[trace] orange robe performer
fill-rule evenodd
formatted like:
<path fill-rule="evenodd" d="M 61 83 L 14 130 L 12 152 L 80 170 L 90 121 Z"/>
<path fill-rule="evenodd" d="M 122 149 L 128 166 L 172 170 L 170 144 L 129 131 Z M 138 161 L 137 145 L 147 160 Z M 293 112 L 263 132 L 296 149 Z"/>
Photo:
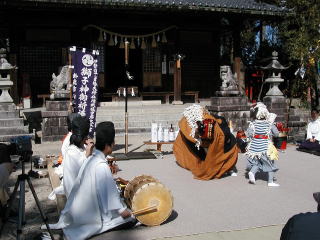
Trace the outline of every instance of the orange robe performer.
<path fill-rule="evenodd" d="M 200 118 L 192 120 L 186 118 L 186 115 L 180 120 L 179 125 L 180 131 L 174 143 L 173 150 L 176 160 L 180 166 L 191 171 L 196 179 L 205 180 L 209 180 L 215 178 L 219 178 L 224 174 L 228 172 L 234 168 L 238 157 L 238 148 L 234 137 L 230 132 L 230 130 L 224 118 L 214 117 L 211 115 L 199 105 L 194 105 L 188 108 L 195 107 L 202 113 Z M 189 122 L 202 121 L 205 119 L 213 119 L 215 122 L 213 128 L 213 139 L 205 144 L 205 141 L 197 139 L 198 134 L 194 124 L 192 129 Z M 200 144 L 199 148 L 196 146 L 198 141 Z M 193 134 L 196 137 L 192 137 Z"/>

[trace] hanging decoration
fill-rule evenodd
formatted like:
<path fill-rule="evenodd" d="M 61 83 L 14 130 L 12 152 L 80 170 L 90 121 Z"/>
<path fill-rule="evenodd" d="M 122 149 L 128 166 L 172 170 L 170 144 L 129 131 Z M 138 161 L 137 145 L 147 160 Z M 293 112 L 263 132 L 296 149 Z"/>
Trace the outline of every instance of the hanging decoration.
<path fill-rule="evenodd" d="M 130 49 L 135 49 L 134 39 L 132 37 L 131 40 Z"/>
<path fill-rule="evenodd" d="M 140 45 L 140 38 L 138 38 L 137 41 L 137 47 L 141 46 Z"/>
<path fill-rule="evenodd" d="M 157 44 L 155 40 L 155 36 L 153 36 L 152 43 L 151 44 L 152 48 L 156 48 L 157 46 Z"/>
<path fill-rule="evenodd" d="M 121 37 L 119 48 L 123 49 L 124 48 L 124 44 L 123 37 Z"/>
<path fill-rule="evenodd" d="M 144 38 L 143 37 L 141 45 L 141 49 L 146 49 L 146 43 Z"/>
<path fill-rule="evenodd" d="M 167 41 L 166 36 L 164 31 L 163 33 L 161 42 L 163 43 L 167 43 Z"/>
<path fill-rule="evenodd" d="M 108 42 L 108 46 L 114 46 L 115 44 L 114 45 L 113 35 L 111 35 L 109 41 Z"/>
<path fill-rule="evenodd" d="M 103 37 L 104 34 L 101 30 L 99 34 L 98 42 L 104 42 L 104 38 Z"/>
<path fill-rule="evenodd" d="M 148 38 L 152 38 L 151 46 L 154 48 L 158 47 L 157 46 L 157 42 L 160 43 L 167 43 L 166 32 L 172 29 L 177 28 L 176 26 L 171 26 L 156 32 L 151 33 L 147 34 L 135 35 L 130 35 L 122 34 L 107 30 L 95 25 L 88 25 L 83 28 L 84 31 L 85 29 L 92 27 L 90 28 L 95 28 L 99 30 L 100 32 L 98 41 L 103 41 L 102 39 L 106 40 L 106 33 L 110 37 L 108 42 L 108 46 L 116 46 L 118 43 L 118 37 L 120 38 L 120 42 L 119 47 L 122 48 L 124 47 L 123 41 L 124 37 L 126 39 L 131 39 L 130 49 L 134 49 L 140 45 L 140 39 L 142 39 L 141 45 L 140 48 L 142 49 L 146 49 L 146 42 Z M 136 41 L 137 45 L 135 45 L 134 41 Z"/>
<path fill-rule="evenodd" d="M 300 74 L 299 75 L 303 80 L 306 72 L 306 67 L 305 69 L 304 64 L 302 64 L 302 66 L 296 70 L 295 75 L 296 75 Z"/>

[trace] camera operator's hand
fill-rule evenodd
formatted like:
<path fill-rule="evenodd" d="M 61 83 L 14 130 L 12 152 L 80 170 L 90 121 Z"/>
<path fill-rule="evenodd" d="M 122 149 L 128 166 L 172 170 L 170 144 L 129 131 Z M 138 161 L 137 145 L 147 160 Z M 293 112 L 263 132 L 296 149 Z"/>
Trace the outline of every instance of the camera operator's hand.
<path fill-rule="evenodd" d="M 88 156 L 92 155 L 93 150 L 94 148 L 94 144 L 93 139 L 89 138 L 88 138 L 85 143 L 86 145 L 86 157 L 90 157 Z"/>

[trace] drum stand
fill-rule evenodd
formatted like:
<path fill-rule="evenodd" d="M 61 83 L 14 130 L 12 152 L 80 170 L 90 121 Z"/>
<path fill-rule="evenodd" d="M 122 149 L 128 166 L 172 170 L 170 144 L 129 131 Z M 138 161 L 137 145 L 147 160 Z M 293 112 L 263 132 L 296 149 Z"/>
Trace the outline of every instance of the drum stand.
<path fill-rule="evenodd" d="M 25 169 L 24 162 L 30 160 L 32 154 L 32 150 L 31 152 L 24 152 L 22 156 L 21 156 L 19 160 L 21 163 L 22 169 L 22 173 L 19 175 L 15 184 L 14 190 L 8 202 L 8 207 L 6 210 L 2 226 L 0 230 L 0 237 L 2 232 L 2 231 L 6 222 L 7 222 L 10 211 L 12 207 L 13 202 L 16 196 L 18 188 L 20 187 L 19 196 L 19 207 L 17 231 L 17 240 L 21 239 L 22 230 L 22 226 L 26 224 L 25 217 L 25 182 L 27 181 L 29 187 L 31 191 L 39 211 L 41 215 L 41 217 L 47 228 L 49 233 L 52 240 L 54 240 L 54 238 L 48 223 L 48 219 L 44 214 L 41 208 L 40 203 L 33 186 L 29 175 L 25 174 Z"/>

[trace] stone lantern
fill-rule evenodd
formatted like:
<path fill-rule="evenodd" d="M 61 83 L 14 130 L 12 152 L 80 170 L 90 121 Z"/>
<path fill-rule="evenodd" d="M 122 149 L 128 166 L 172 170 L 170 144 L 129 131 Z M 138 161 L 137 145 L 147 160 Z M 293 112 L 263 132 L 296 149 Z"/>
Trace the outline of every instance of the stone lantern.
<path fill-rule="evenodd" d="M 6 50 L 3 48 L 1 48 L 0 51 L 0 88 L 1 92 L 0 99 L 0 103 L 12 103 L 13 101 L 12 97 L 10 96 L 9 92 L 8 92 L 13 85 L 13 83 L 10 79 L 10 72 L 15 69 L 18 69 L 14 66 L 13 66 L 7 61 L 6 56 Z"/>
<path fill-rule="evenodd" d="M 271 74 L 270 75 L 265 81 L 266 83 L 270 83 L 270 88 L 268 92 L 267 91 L 266 96 L 280 97 L 284 97 L 283 94 L 278 87 L 280 83 L 284 82 L 284 80 L 285 79 L 281 78 L 281 71 L 286 69 L 289 67 L 285 67 L 279 63 L 278 58 L 278 54 L 275 50 L 272 54 L 272 62 L 266 66 L 265 67 L 261 67 L 261 69 L 265 70 L 269 70 Z"/>

